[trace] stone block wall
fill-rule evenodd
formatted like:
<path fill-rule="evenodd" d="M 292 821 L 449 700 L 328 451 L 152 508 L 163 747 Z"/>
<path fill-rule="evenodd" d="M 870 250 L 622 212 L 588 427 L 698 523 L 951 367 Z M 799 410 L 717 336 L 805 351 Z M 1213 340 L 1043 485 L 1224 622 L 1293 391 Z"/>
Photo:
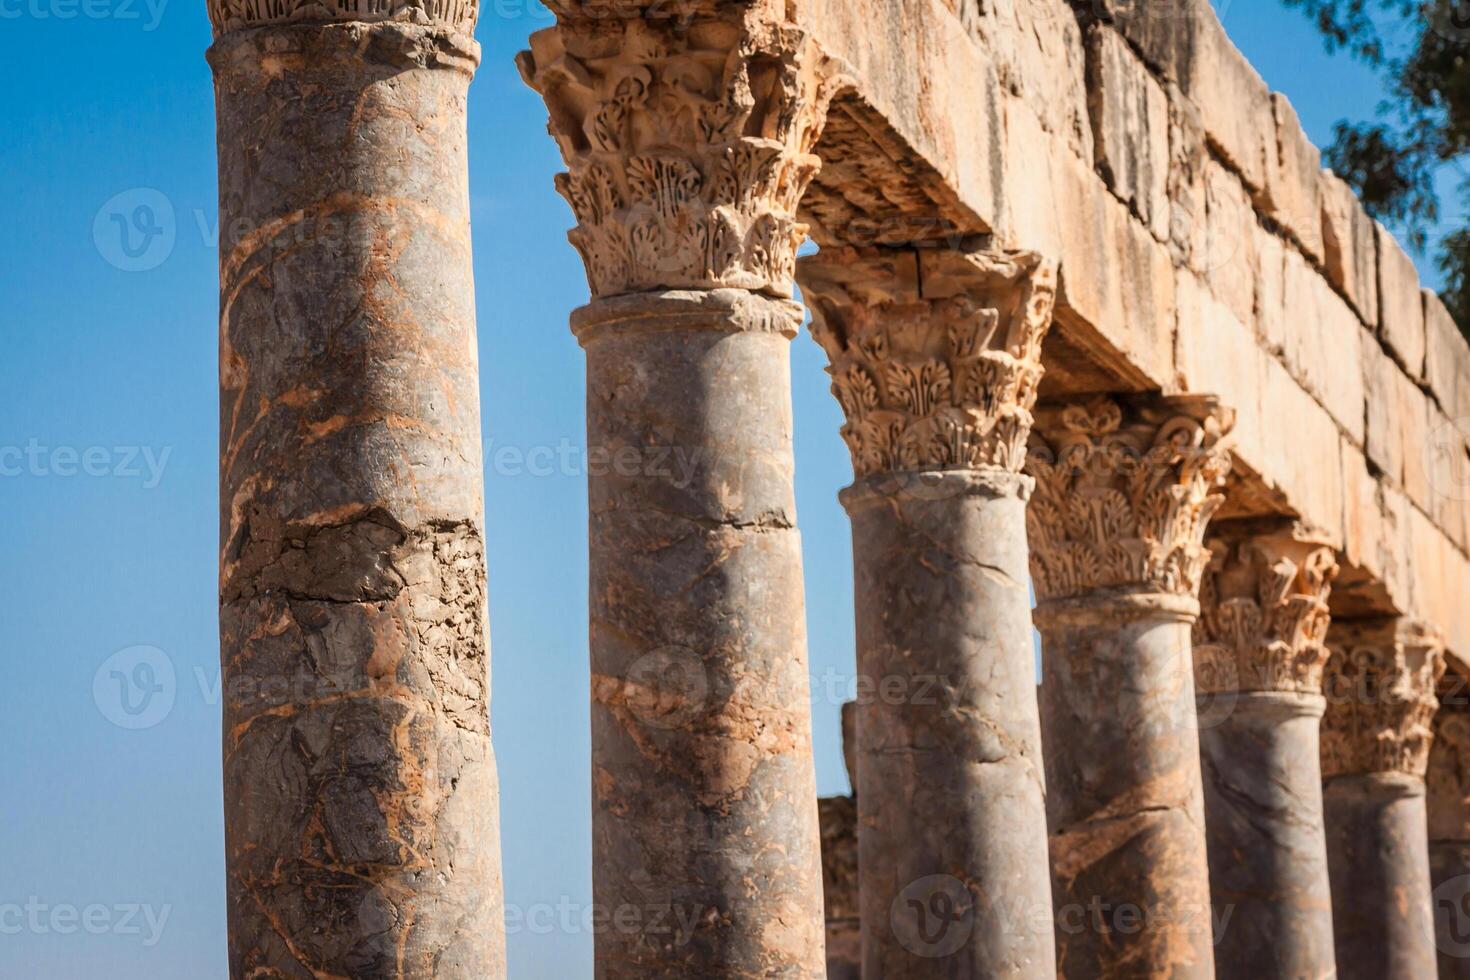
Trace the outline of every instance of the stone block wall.
<path fill-rule="evenodd" d="M 884 227 L 883 213 L 913 204 L 882 188 L 920 188 L 937 221 L 936 244 L 967 231 L 1048 254 L 1061 263 L 1057 323 L 1047 347 L 1048 384 L 1059 390 L 1215 392 L 1239 412 L 1233 512 L 1294 514 L 1324 530 L 1347 561 L 1333 604 L 1341 615 L 1402 612 L 1440 624 L 1462 664 L 1470 663 L 1470 620 L 1460 609 L 1470 590 L 1470 347 L 1393 236 L 1366 214 L 1346 184 L 1324 168 L 1287 98 L 1271 90 L 1235 47 L 1206 0 L 1170 4 L 1097 0 L 1078 7 L 1061 0 L 802 0 L 796 15 L 855 76 L 850 101 L 891 160 L 863 162 L 874 193 L 835 205 L 819 179 L 810 208 L 818 244 L 845 244 L 857 211 Z M 828 165 L 843 167 L 843 146 L 821 148 Z"/>

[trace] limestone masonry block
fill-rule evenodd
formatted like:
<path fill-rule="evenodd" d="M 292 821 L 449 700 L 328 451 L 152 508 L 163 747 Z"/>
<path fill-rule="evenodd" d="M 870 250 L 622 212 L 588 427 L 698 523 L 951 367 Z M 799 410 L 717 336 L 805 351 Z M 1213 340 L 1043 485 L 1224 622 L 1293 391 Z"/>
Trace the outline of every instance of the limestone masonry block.
<path fill-rule="evenodd" d="M 1257 458 L 1264 435 L 1261 399 L 1266 369 L 1264 362 L 1267 356 L 1257 344 L 1251 330 L 1240 323 L 1230 310 L 1212 296 L 1202 283 L 1188 269 L 1178 270 L 1176 291 L 1178 315 L 1177 367 L 1181 386 L 1188 392 L 1214 394 L 1237 412 L 1234 439 L 1251 467 L 1259 472 L 1263 461 Z"/>
<path fill-rule="evenodd" d="M 1261 394 L 1263 419 L 1259 458 L 1270 465 L 1263 468 L 1269 480 L 1283 491 L 1304 520 L 1313 525 L 1326 528 L 1336 527 L 1343 510 L 1343 484 L 1330 476 L 1342 470 L 1339 431 L 1331 416 L 1291 378 L 1284 367 L 1273 358 L 1266 358 Z"/>
<path fill-rule="evenodd" d="M 1254 319 L 1256 266 L 1255 239 L 1253 233 L 1256 223 L 1255 212 L 1244 188 L 1237 177 L 1214 159 L 1208 159 L 1205 164 L 1206 210 L 1207 222 L 1204 276 L 1217 298 L 1221 299 L 1241 322 L 1250 323 Z"/>
<path fill-rule="evenodd" d="M 1416 380 L 1424 378 L 1425 330 L 1424 309 L 1416 270 L 1412 261 L 1390 232 L 1380 224 L 1375 224 L 1377 248 L 1380 309 L 1379 325 L 1380 337 L 1390 352 Z"/>
<path fill-rule="evenodd" d="M 1441 408 L 1466 436 L 1470 439 L 1470 346 L 1436 293 L 1425 288 L 1422 292 L 1426 329 L 1426 379 Z"/>
<path fill-rule="evenodd" d="M 1170 163 L 1170 113 L 1166 93 L 1116 32 L 1096 24 L 1088 32 L 1087 69 L 1087 93 L 1093 131 L 1094 162 L 1111 190 L 1137 214 L 1157 240 L 1168 241 L 1170 228 L 1170 209 L 1168 186 Z"/>
<path fill-rule="evenodd" d="M 1269 176 L 1277 166 L 1276 126 L 1270 90 L 1230 40 L 1212 10 L 1206 5 L 1186 21 L 1193 29 L 1187 68 L 1180 82 L 1186 94 L 1201 108 L 1209 140 L 1238 173 L 1256 196 L 1265 196 Z M 1139 5 L 1154 13 L 1163 5 L 1145 3 Z"/>
<path fill-rule="evenodd" d="M 957 0 L 967 29 L 995 59 L 1000 86 L 1009 94 L 1024 100 L 1038 115 L 1045 130 L 1063 140 L 1070 150 L 1084 160 L 1092 158 L 1094 126 L 1089 123 L 1086 69 L 1082 30 L 1067 0 L 976 0 Z"/>
<path fill-rule="evenodd" d="M 1362 356 L 1362 367 L 1366 396 L 1366 433 L 1365 448 L 1367 456 L 1380 471 L 1399 486 L 1404 487 L 1404 442 L 1397 415 L 1398 387 L 1397 378 L 1402 376 L 1402 372 L 1377 344 L 1365 344 Z"/>
<path fill-rule="evenodd" d="M 1317 263 L 1323 259 L 1322 211 L 1322 193 L 1320 179 L 1320 152 L 1303 131 L 1296 113 L 1287 98 L 1279 93 L 1273 93 L 1271 97 L 1276 139 L 1275 168 L 1270 171 L 1267 192 L 1269 200 L 1268 212 L 1293 234 L 1308 255 Z"/>
<path fill-rule="evenodd" d="M 1203 274 L 1206 266 L 1207 219 L 1204 173 L 1208 155 L 1202 120 L 1198 111 L 1174 82 L 1165 87 L 1170 111 L 1168 194 L 1170 205 L 1170 250 L 1177 265 L 1185 265 L 1198 274 Z"/>
<path fill-rule="evenodd" d="M 1148 2 L 1144 0 L 1096 0 L 1090 7 L 1114 26 L 1141 55 L 1151 69 L 1167 82 L 1181 83 L 1189 70 L 1195 38 L 1194 20 L 1202 16 L 1214 17 L 1206 0 L 1182 0 L 1176 3 Z"/>
<path fill-rule="evenodd" d="M 1352 188 L 1328 169 L 1320 173 L 1321 186 L 1323 257 L 1330 282 L 1344 293 L 1362 320 L 1375 328 L 1378 321 L 1378 284 L 1375 224 L 1363 208 Z"/>
<path fill-rule="evenodd" d="M 1293 247 L 1283 247 L 1284 322 L 1275 328 L 1280 334 L 1282 353 L 1291 372 L 1330 412 L 1339 426 L 1359 442 L 1364 436 L 1364 383 L 1361 369 L 1363 341 L 1375 347 L 1353 311 Z"/>

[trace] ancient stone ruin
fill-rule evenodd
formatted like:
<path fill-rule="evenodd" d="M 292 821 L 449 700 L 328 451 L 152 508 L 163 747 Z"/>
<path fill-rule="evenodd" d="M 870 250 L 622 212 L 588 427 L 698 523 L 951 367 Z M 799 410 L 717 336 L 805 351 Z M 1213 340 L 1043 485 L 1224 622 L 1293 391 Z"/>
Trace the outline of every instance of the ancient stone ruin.
<path fill-rule="evenodd" d="M 588 359 L 588 442 L 607 451 L 679 450 L 703 461 L 691 481 L 603 473 L 590 484 L 593 854 L 596 905 L 700 910 L 688 943 L 625 928 L 597 931 L 598 978 L 1364 977 L 1470 976 L 1470 614 L 1470 348 L 1400 247 L 1321 163 L 1290 107 L 1243 61 L 1205 0 L 1139 5 L 1112 0 L 547 0 L 557 23 L 532 37 L 519 69 L 545 101 L 592 300 L 569 317 Z M 222 591 L 230 963 L 232 977 L 505 977 L 497 780 L 490 734 L 482 486 L 464 102 L 478 59 L 475 0 L 212 0 L 221 194 L 221 256 Z M 859 700 L 847 714 L 853 798 L 817 800 L 811 750 L 801 543 L 794 514 L 790 350 L 808 312 L 843 412 L 856 481 L 841 496 L 853 523 Z M 234 693 L 284 679 L 297 697 L 268 709 Z M 1042 635 L 1042 680 L 1036 689 L 1032 624 Z"/>

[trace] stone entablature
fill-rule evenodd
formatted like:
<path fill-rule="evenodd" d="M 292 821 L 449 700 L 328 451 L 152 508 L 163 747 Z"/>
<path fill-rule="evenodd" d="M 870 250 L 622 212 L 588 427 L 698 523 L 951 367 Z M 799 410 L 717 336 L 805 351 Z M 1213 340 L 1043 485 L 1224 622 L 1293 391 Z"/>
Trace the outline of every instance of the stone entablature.
<path fill-rule="evenodd" d="M 803 295 L 813 314 L 812 335 L 827 353 L 833 391 L 847 418 L 842 430 L 858 479 L 877 473 L 921 470 L 992 468 L 1018 472 L 1024 463 L 1041 369 L 1041 343 L 1050 326 L 1056 290 L 1056 266 L 1034 253 L 1021 251 L 933 249 L 832 249 L 801 260 L 798 273 Z"/>
<path fill-rule="evenodd" d="M 1212 554 L 1200 590 L 1201 615 L 1194 628 L 1194 655 L 1196 690 L 1201 693 L 1270 691 L 1311 694 L 1321 693 L 1322 674 L 1328 655 L 1326 639 L 1331 618 L 1327 600 L 1338 569 L 1335 552 L 1322 535 L 1293 522 L 1266 524 L 1250 521 L 1218 522 L 1211 530 L 1207 544 Z"/>
<path fill-rule="evenodd" d="M 1100 590 L 1159 593 L 1195 598 L 1211 552 L 1202 543 L 1208 523 L 1225 499 L 1218 491 L 1231 467 L 1227 441 L 1234 415 L 1211 398 L 1178 397 L 1125 402 L 1109 398 L 1038 406 L 1026 471 L 1037 483 L 1027 514 L 1033 583 L 1039 600 L 1068 598 Z"/>
<path fill-rule="evenodd" d="M 1433 736 L 1432 723 L 1438 704 L 1435 690 L 1445 670 L 1443 637 L 1430 626 L 1401 618 L 1333 622 L 1328 638 L 1330 652 L 1323 684 L 1328 703 L 1322 726 L 1322 777 L 1394 772 L 1424 777 Z"/>
<path fill-rule="evenodd" d="M 518 62 L 525 80 L 545 98 L 551 113 L 550 129 L 569 169 L 556 182 L 579 222 L 568 236 L 583 258 L 594 297 L 667 289 L 741 288 L 783 298 L 791 296 L 796 253 L 808 230 L 796 217 L 797 206 L 821 164 L 813 152 L 842 76 L 800 30 L 757 9 L 731 6 L 685 19 L 566 17 L 556 26 L 536 33 Z"/>

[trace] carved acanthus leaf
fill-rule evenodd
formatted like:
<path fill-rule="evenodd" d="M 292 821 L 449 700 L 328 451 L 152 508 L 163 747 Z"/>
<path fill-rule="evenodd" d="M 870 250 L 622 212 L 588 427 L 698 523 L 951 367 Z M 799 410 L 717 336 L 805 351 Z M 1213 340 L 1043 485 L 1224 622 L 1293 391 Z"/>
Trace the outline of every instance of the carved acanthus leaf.
<path fill-rule="evenodd" d="M 882 472 L 990 467 L 1022 469 L 1041 370 L 1040 345 L 1051 323 L 1056 283 L 1055 266 L 1032 252 L 992 250 L 830 248 L 799 262 L 798 279 L 813 316 L 812 333 L 828 355 L 833 391 L 848 419 L 843 430 L 858 478 Z"/>
<path fill-rule="evenodd" d="M 820 164 L 812 152 L 842 79 L 801 30 L 772 18 L 764 7 L 731 5 L 718 12 L 711 5 L 678 18 L 565 16 L 557 26 L 536 33 L 518 60 L 524 79 L 547 100 L 552 129 L 568 169 L 556 182 L 579 222 L 569 236 L 584 260 L 594 297 L 658 289 L 738 287 L 785 298 L 791 296 L 796 252 L 808 231 L 796 218 L 797 206 Z"/>
<path fill-rule="evenodd" d="M 1433 740 L 1429 755 L 1426 778 L 1429 840 L 1470 843 L 1470 687 L 1465 676 L 1448 670 L 1439 685 L 1438 708 L 1433 721 Z"/>
<path fill-rule="evenodd" d="M 1213 529 L 1208 544 L 1212 557 L 1200 586 L 1201 615 L 1194 628 L 1194 660 L 1197 690 L 1203 693 L 1262 691 L 1320 693 L 1323 669 L 1327 657 L 1326 636 L 1330 621 L 1328 598 L 1338 568 L 1334 550 L 1319 535 L 1299 526 L 1264 527 L 1254 522 L 1231 522 Z"/>
<path fill-rule="evenodd" d="M 479 12 L 479 0 L 311 0 L 208 0 L 208 13 L 216 38 L 236 30 L 274 25 L 351 22 L 379 23 L 390 22 L 445 28 L 469 37 L 473 35 Z"/>
<path fill-rule="evenodd" d="M 1443 638 L 1432 627 L 1399 618 L 1335 622 L 1327 635 L 1330 652 L 1324 679 L 1327 706 L 1321 729 L 1323 777 L 1393 771 L 1424 776 L 1433 735 L 1432 722 L 1438 706 L 1436 688 L 1445 668 Z"/>
<path fill-rule="evenodd" d="M 1224 498 L 1216 492 L 1232 465 L 1225 441 L 1235 417 L 1211 398 L 1185 396 L 1124 403 L 1106 398 L 1039 406 L 1025 471 L 1037 481 L 1027 513 L 1033 583 L 1039 600 L 1066 598 L 1100 590 L 1141 591 L 1196 596 L 1210 553 L 1203 543 L 1206 527 Z"/>

